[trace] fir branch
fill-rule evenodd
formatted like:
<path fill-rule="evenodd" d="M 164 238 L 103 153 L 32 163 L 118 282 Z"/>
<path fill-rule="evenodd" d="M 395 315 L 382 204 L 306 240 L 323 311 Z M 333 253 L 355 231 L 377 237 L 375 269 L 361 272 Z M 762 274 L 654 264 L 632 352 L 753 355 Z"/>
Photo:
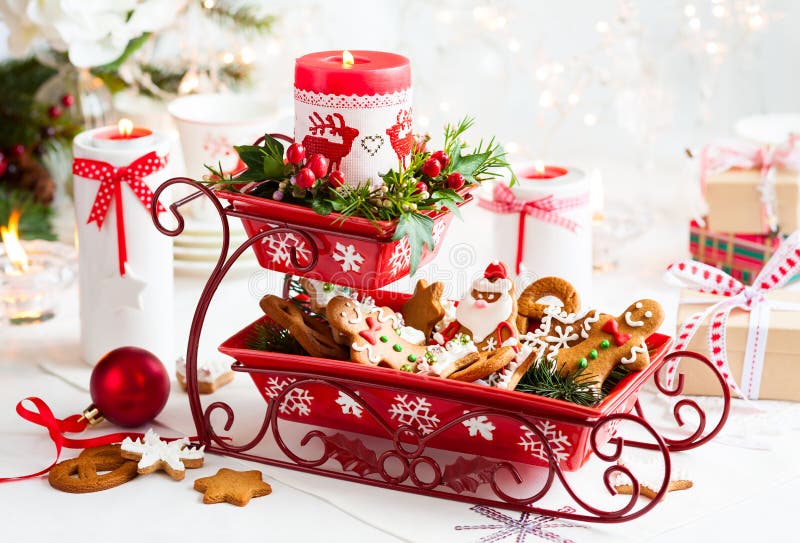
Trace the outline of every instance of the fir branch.
<path fill-rule="evenodd" d="M 236 7 L 229 5 L 225 2 L 217 2 L 213 7 L 202 9 L 203 13 L 212 18 L 217 19 L 220 24 L 225 24 L 239 31 L 248 31 L 260 34 L 266 34 L 271 32 L 277 19 L 274 15 L 259 15 L 257 7 L 250 5 L 245 5 Z"/>
<path fill-rule="evenodd" d="M 288 330 L 273 322 L 265 322 L 256 324 L 246 342 L 248 348 L 254 350 L 301 355 L 308 355 Z"/>
<path fill-rule="evenodd" d="M 557 362 L 550 362 L 545 359 L 541 359 L 532 365 L 520 381 L 515 390 L 523 392 L 566 401 L 585 406 L 592 406 L 602 399 L 603 395 L 596 390 L 598 382 L 591 376 L 583 375 L 584 369 L 580 368 L 573 372 L 563 375 L 560 370 L 555 369 Z"/>
<path fill-rule="evenodd" d="M 21 212 L 19 228 L 20 238 L 25 239 L 36 239 L 55 240 L 56 236 L 53 231 L 51 222 L 53 214 L 52 208 L 35 201 L 30 193 L 17 190 L 0 190 L 0 224 L 7 225 L 12 210 L 17 209 Z"/>

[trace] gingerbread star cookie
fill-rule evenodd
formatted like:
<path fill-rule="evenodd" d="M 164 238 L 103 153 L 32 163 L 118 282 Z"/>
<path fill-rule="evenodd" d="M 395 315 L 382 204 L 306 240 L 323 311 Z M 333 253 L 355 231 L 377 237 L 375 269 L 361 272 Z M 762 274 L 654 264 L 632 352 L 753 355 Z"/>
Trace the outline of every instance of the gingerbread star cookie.
<path fill-rule="evenodd" d="M 413 371 L 417 363 L 422 360 L 426 352 L 426 347 L 409 341 L 401 336 L 403 325 L 402 318 L 388 307 L 367 307 L 362 310 L 362 304 L 348 297 L 339 296 L 334 298 L 328 303 L 326 313 L 331 326 L 346 336 L 350 344 L 350 357 L 353 362 L 369 365 L 384 365 L 398 370 Z"/>
<path fill-rule="evenodd" d="M 251 498 L 265 496 L 271 493 L 271 486 L 262 480 L 262 473 L 257 470 L 241 472 L 222 468 L 213 476 L 197 479 L 194 483 L 194 489 L 204 493 L 203 503 L 210 504 L 227 502 L 240 507 L 247 505 Z"/>
<path fill-rule="evenodd" d="M 639 481 L 639 494 L 651 500 L 655 498 L 663 482 L 663 465 L 652 459 L 628 459 L 618 461 L 619 465 L 627 467 Z M 675 470 L 674 465 L 672 475 L 667 485 L 667 493 L 692 488 L 693 484 L 684 470 Z M 628 477 L 620 472 L 616 472 L 612 483 L 617 493 L 627 495 L 633 494 L 633 486 Z"/>
<path fill-rule="evenodd" d="M 591 327 L 585 340 L 572 347 L 559 350 L 557 357 L 557 366 L 562 374 L 571 373 L 584 368 L 586 376 L 594 377 L 599 387 L 615 367 L 620 364 L 630 370 L 642 370 L 650 363 L 649 351 L 644 340 L 660 327 L 665 315 L 659 303 L 653 300 L 642 299 L 629 306 L 621 316 L 602 315 Z"/>
<path fill-rule="evenodd" d="M 120 451 L 122 458 L 138 461 L 137 470 L 138 474 L 143 475 L 152 473 L 158 470 L 162 470 L 175 480 L 181 480 L 185 477 L 185 469 L 198 468 L 203 465 L 204 457 L 204 447 L 197 448 L 189 447 L 188 437 L 168 442 L 161 439 L 151 428 L 145 434 L 144 439 L 131 440 L 128 436 L 122 442 Z"/>
<path fill-rule="evenodd" d="M 430 337 L 435 325 L 445 316 L 445 310 L 441 301 L 444 291 L 444 285 L 441 281 L 430 284 L 424 279 L 420 279 L 416 285 L 414 294 L 406 302 L 402 308 L 402 314 L 407 325 L 422 331 L 426 338 Z"/>

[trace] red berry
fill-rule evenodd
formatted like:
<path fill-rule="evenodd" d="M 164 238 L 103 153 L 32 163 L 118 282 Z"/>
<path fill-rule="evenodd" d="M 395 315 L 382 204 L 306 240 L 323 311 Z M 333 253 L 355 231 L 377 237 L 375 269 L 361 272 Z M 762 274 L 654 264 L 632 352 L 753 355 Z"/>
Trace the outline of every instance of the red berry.
<path fill-rule="evenodd" d="M 62 113 L 62 111 L 60 107 L 56 105 L 51 105 L 48 111 L 48 114 L 51 119 L 54 119 L 60 117 Z"/>
<path fill-rule="evenodd" d="M 26 150 L 25 146 L 22 144 L 15 144 L 11 149 L 11 154 L 15 157 L 21 157 L 25 154 Z"/>
<path fill-rule="evenodd" d="M 343 174 L 340 170 L 334 170 L 329 174 L 328 179 L 329 182 L 332 187 L 337 188 L 343 186 L 345 183 L 345 178 Z"/>
<path fill-rule="evenodd" d="M 426 183 L 419 181 L 416 185 L 416 193 L 428 192 L 428 187 Z"/>
<path fill-rule="evenodd" d="M 437 160 L 433 158 L 429 158 L 422 166 L 422 173 L 427 176 L 433 178 L 437 177 L 441 173 L 442 167 L 441 163 Z"/>
<path fill-rule="evenodd" d="M 446 168 L 450 163 L 450 159 L 449 155 L 445 152 L 441 150 L 432 153 L 431 158 L 436 160 L 440 163 L 442 168 Z"/>
<path fill-rule="evenodd" d="M 314 173 L 309 167 L 305 167 L 300 169 L 297 173 L 295 177 L 296 183 L 299 187 L 304 188 L 308 188 L 312 187 L 317 178 Z"/>
<path fill-rule="evenodd" d="M 61 97 L 60 101 L 63 106 L 68 108 L 74 105 L 75 101 L 74 96 L 71 94 L 65 94 Z"/>
<path fill-rule="evenodd" d="M 8 164 L 4 156 L 0 152 L 0 177 L 2 177 L 5 172 L 7 168 Z"/>
<path fill-rule="evenodd" d="M 447 184 L 448 188 L 455 190 L 459 190 L 464 186 L 466 181 L 464 177 L 461 173 L 457 172 L 452 172 L 447 178 Z"/>
<path fill-rule="evenodd" d="M 287 159 L 290 163 L 295 164 L 300 164 L 305 158 L 305 150 L 304 146 L 298 143 L 292 143 L 288 148 L 286 154 Z"/>
<path fill-rule="evenodd" d="M 314 154 L 307 160 L 306 167 L 310 169 L 318 179 L 324 177 L 328 174 L 328 170 L 330 166 L 330 160 L 322 154 Z"/>

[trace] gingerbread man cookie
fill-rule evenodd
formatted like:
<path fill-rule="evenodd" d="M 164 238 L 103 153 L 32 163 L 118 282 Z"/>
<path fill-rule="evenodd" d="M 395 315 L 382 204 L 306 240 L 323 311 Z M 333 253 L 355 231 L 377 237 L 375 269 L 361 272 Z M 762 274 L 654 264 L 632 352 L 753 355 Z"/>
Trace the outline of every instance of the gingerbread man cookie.
<path fill-rule="evenodd" d="M 430 337 L 434 327 L 445 315 L 445 310 L 441 302 L 445 284 L 441 282 L 435 282 L 429 285 L 425 279 L 420 279 L 416 285 L 414 295 L 402 306 L 402 314 L 406 324 L 423 332 L 426 338 Z"/>
<path fill-rule="evenodd" d="M 530 284 L 518 298 L 517 327 L 521 334 L 526 333 L 529 329 L 538 327 L 546 315 L 546 310 L 552 305 L 540 302 L 543 298 L 553 297 L 561 301 L 561 312 L 568 314 L 574 314 L 581 308 L 580 298 L 574 287 L 567 281 L 558 277 L 544 277 Z"/>
<path fill-rule="evenodd" d="M 657 330 L 663 321 L 664 313 L 659 303 L 649 299 L 644 299 L 634 303 L 619 317 L 604 315 L 590 328 L 587 339 L 572 347 L 560 350 L 557 356 L 558 371 L 562 373 L 573 373 L 580 369 L 585 369 L 585 374 L 596 379 L 598 388 L 617 365 L 621 364 L 630 370 L 642 370 L 650 363 L 649 352 L 645 342 L 646 338 Z"/>
<path fill-rule="evenodd" d="M 362 311 L 362 304 L 350 298 L 340 296 L 332 299 L 327 305 L 327 316 L 332 327 L 346 335 L 350 343 L 350 357 L 352 361 L 369 365 L 385 365 L 399 370 L 412 371 L 416 368 L 416 364 L 425 356 L 426 346 L 413 343 L 401 337 L 400 332 L 403 325 L 401 317 L 388 307 L 372 307 Z"/>
<path fill-rule="evenodd" d="M 331 328 L 322 321 L 307 314 L 292 303 L 274 295 L 266 295 L 260 300 L 260 305 L 265 314 L 277 323 L 287 329 L 311 356 L 341 360 L 347 359 L 348 355 L 346 349 L 339 345 L 334 338 Z"/>

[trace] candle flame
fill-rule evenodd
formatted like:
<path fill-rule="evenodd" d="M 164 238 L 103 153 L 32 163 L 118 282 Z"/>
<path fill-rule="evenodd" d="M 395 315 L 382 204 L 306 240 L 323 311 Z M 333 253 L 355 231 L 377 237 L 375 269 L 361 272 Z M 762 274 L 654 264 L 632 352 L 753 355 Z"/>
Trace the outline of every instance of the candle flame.
<path fill-rule="evenodd" d="M 6 254 L 14 267 L 21 273 L 29 267 L 29 260 L 27 255 L 19 240 L 18 227 L 21 214 L 19 210 L 15 209 L 11 213 L 9 219 L 8 226 L 0 226 L 0 233 Z"/>
<path fill-rule="evenodd" d="M 544 174 L 546 170 L 544 162 L 541 160 L 536 160 L 534 163 L 534 168 L 537 174 Z"/>
<path fill-rule="evenodd" d="M 342 54 L 342 63 L 343 67 L 348 67 L 352 66 L 355 62 L 355 61 L 354 57 L 350 51 L 346 50 L 344 50 Z"/>
<path fill-rule="evenodd" d="M 129 136 L 132 134 L 134 126 L 133 122 L 129 119 L 125 118 L 121 118 L 118 123 L 118 130 L 120 135 L 125 136 Z"/>

